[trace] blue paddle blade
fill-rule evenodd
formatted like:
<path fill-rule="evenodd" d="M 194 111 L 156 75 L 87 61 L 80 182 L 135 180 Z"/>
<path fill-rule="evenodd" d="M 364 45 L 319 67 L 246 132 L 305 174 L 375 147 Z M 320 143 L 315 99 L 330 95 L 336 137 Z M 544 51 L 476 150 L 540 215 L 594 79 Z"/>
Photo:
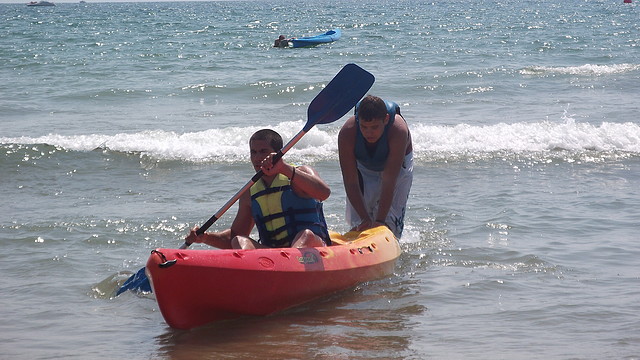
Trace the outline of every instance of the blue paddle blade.
<path fill-rule="evenodd" d="M 355 64 L 346 64 L 340 71 L 313 100 L 308 108 L 308 120 L 302 131 L 308 132 L 314 125 L 330 123 L 339 119 L 352 109 L 357 103 L 369 90 L 375 81 L 375 77 L 370 73 Z"/>
<path fill-rule="evenodd" d="M 129 290 L 141 292 L 152 292 L 151 286 L 148 278 L 145 272 L 145 268 L 143 267 L 136 273 L 129 278 L 120 288 L 115 295 L 117 296 L 126 291 Z"/>

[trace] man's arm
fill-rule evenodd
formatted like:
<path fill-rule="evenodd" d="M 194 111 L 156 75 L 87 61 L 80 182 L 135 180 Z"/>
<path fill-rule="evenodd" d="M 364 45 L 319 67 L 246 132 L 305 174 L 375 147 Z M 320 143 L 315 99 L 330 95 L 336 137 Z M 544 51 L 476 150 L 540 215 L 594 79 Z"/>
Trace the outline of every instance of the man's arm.
<path fill-rule="evenodd" d="M 293 170 L 293 166 L 289 165 L 291 169 L 292 176 L 288 176 L 291 180 L 291 185 L 294 192 L 300 196 L 315 199 L 319 201 L 324 201 L 330 196 L 331 191 L 328 185 L 318 174 L 312 167 L 306 165 L 298 167 Z"/>
<path fill-rule="evenodd" d="M 355 117 L 351 117 L 345 123 L 339 133 L 338 138 L 339 160 L 346 194 L 350 202 L 357 213 L 364 223 L 371 222 L 370 216 L 368 215 L 360 187 L 356 160 L 355 153 L 355 148 L 356 128 Z"/>
<path fill-rule="evenodd" d="M 382 175 L 381 193 L 377 213 L 374 221 L 379 221 L 384 223 L 391 205 L 398 176 L 402 166 L 409 139 L 409 131 L 406 122 L 397 114 L 393 124 L 389 131 L 388 139 L 389 143 L 389 154 Z"/>
<path fill-rule="evenodd" d="M 329 197 L 331 192 L 329 187 L 325 182 L 312 167 L 304 165 L 297 168 L 280 159 L 277 163 L 270 166 L 263 166 L 262 169 L 267 176 L 271 176 L 280 173 L 288 177 L 291 181 L 291 185 L 293 190 L 298 196 L 315 199 L 319 201 L 324 201 Z M 263 162 L 267 164 L 271 164 L 271 158 L 277 154 L 271 153 Z"/>

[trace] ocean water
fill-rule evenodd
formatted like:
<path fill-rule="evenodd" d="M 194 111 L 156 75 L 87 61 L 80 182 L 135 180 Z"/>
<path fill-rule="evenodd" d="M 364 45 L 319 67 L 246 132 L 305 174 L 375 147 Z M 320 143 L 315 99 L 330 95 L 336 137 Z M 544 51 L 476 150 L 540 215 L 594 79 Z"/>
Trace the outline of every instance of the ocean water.
<path fill-rule="evenodd" d="M 7 359 L 248 359 L 640 359 L 640 120 L 640 27 L 638 3 L 626 4 L 621 0 L 579 1 L 421 1 L 369 2 L 355 0 L 335 3 L 264 1 L 83 3 L 58 2 L 56 7 L 27 7 L 23 4 L 0 4 L 0 233 L 2 288 L 0 292 L 0 358 Z M 415 153 L 415 173 L 399 261 L 393 275 L 279 314 L 220 323 L 188 331 L 173 330 L 165 324 L 153 296 L 128 293 L 112 299 L 108 292 L 145 264 L 151 248 L 179 246 L 190 228 L 208 220 L 253 174 L 248 162 L 248 138 L 253 131 L 269 126 L 290 140 L 305 124 L 308 104 L 346 63 L 356 63 L 377 77 L 371 93 L 399 103 L 412 131 Z M 333 189 L 324 209 L 331 228 L 344 232 L 344 194 L 337 158 L 337 133 L 346 118 L 313 128 L 285 157 L 288 162 L 312 164 Z M 302 36 L 317 34 L 333 28 L 343 29 L 340 41 L 306 49 L 279 49 L 270 47 L 277 35 Z M 214 229 L 228 228 L 235 213 L 235 206 L 214 225 Z"/>

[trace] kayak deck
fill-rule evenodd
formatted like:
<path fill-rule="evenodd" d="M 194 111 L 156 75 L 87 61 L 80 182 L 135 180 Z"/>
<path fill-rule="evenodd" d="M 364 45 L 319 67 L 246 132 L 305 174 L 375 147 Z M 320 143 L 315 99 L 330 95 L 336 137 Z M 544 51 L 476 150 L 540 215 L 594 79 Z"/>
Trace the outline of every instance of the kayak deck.
<path fill-rule="evenodd" d="M 318 35 L 293 39 L 291 41 L 294 48 L 306 47 L 315 46 L 320 44 L 333 42 L 339 40 L 341 36 L 341 30 L 336 28 L 337 29 L 327 31 L 327 32 Z"/>
<path fill-rule="evenodd" d="M 392 274 L 401 251 L 397 240 L 385 226 L 361 232 L 353 232 L 342 235 L 332 232 L 333 246 L 318 248 L 283 248 L 248 250 L 201 250 L 155 249 L 147 261 L 146 269 L 162 314 L 168 324 L 173 328 L 188 329 L 216 321 L 247 315 L 268 315 L 356 285 L 363 282 Z"/>

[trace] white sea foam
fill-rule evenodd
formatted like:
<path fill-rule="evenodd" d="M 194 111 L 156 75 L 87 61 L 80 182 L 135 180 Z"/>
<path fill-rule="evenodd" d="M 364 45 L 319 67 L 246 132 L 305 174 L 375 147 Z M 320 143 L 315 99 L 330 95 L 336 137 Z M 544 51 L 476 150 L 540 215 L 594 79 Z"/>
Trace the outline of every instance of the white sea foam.
<path fill-rule="evenodd" d="M 30 137 L 0 138 L 0 144 L 46 144 L 59 147 L 73 151 L 90 151 L 98 149 L 129 153 L 138 153 L 161 160 L 183 160 L 197 162 L 209 161 L 224 162 L 234 162 L 246 160 L 248 152 L 248 143 L 250 135 L 263 127 L 231 127 L 192 132 L 181 133 L 159 130 L 151 130 L 134 133 L 123 133 L 112 135 L 95 134 L 79 135 L 66 135 L 52 134 L 36 137 Z M 335 136 L 313 127 L 290 151 L 289 156 L 295 157 L 309 157 L 321 159 L 331 156 L 337 148 Z M 281 123 L 273 129 L 282 135 L 285 143 L 295 136 L 304 125 L 302 121 Z"/>
<path fill-rule="evenodd" d="M 577 153 L 592 151 L 615 153 L 619 152 L 640 154 L 640 125 L 632 123 L 602 123 L 598 125 L 577 122 L 569 117 L 562 122 L 506 123 L 482 126 L 463 124 L 452 126 L 440 126 L 417 124 L 411 127 L 415 153 L 418 157 L 467 156 L 480 156 L 497 152 L 517 154 L 535 152 L 548 152 L 561 150 Z M 127 134 L 105 135 L 96 134 L 69 136 L 51 134 L 39 137 L 0 138 L 0 143 L 35 144 L 48 144 L 75 151 L 89 151 L 100 148 L 121 152 L 134 152 L 162 160 L 234 162 L 246 160 L 248 139 L 260 127 L 229 127 L 195 132 L 180 133 L 157 130 Z M 337 160 L 337 142 L 335 130 L 315 127 L 288 153 L 291 160 Z M 302 127 L 302 122 L 284 122 L 274 128 L 282 134 L 286 141 L 296 135 Z"/>
<path fill-rule="evenodd" d="M 596 76 L 618 74 L 640 70 L 640 64 L 620 64 L 608 65 L 586 64 L 579 66 L 567 66 L 563 67 L 537 66 L 528 67 L 520 70 L 520 73 L 524 75 L 541 75 L 556 74 L 573 75 Z"/>
<path fill-rule="evenodd" d="M 565 150 L 577 152 L 586 151 L 603 151 L 614 152 L 618 151 L 640 153 L 640 126 L 632 123 L 604 123 L 597 125 L 566 120 L 562 123 L 542 122 L 530 123 L 500 124 L 484 126 L 473 126 L 466 124 L 461 124 L 454 126 L 426 126 L 418 125 L 413 129 L 415 150 L 419 153 L 438 152 L 444 152 L 465 154 L 474 153 L 486 153 L 504 151 L 516 153 L 529 152 L 540 152 L 558 150 Z"/>

